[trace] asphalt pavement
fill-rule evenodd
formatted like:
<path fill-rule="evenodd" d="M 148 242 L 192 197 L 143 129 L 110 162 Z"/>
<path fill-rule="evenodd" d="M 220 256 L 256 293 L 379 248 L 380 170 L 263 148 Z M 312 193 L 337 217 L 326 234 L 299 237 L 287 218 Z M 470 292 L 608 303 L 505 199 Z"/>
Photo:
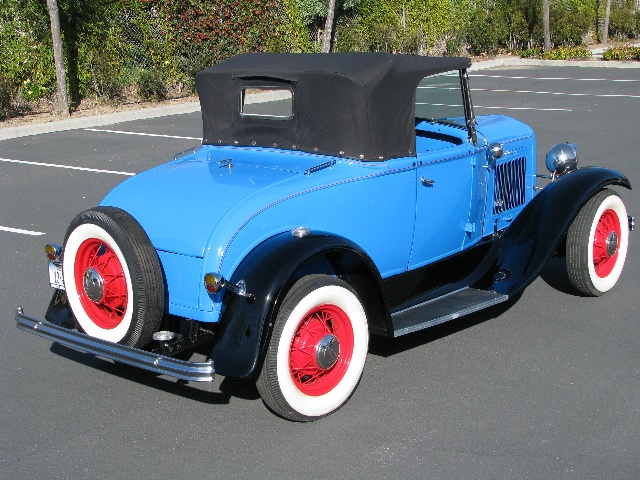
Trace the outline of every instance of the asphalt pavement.
<path fill-rule="evenodd" d="M 632 234 L 626 268 L 616 288 L 599 298 L 581 298 L 568 293 L 553 263 L 516 301 L 395 340 L 373 338 L 362 381 L 351 400 L 337 413 L 311 424 L 290 423 L 275 416 L 263 405 L 253 384 L 219 377 L 211 384 L 187 384 L 93 357 L 15 329 L 14 309 L 21 304 L 29 315 L 43 316 L 50 297 L 43 246 L 48 242 L 62 242 L 68 224 L 78 212 L 95 206 L 110 189 L 133 174 L 170 160 L 173 154 L 199 144 L 203 129 L 197 108 L 192 112 L 133 119 L 110 118 L 110 123 L 90 123 L 52 133 L 29 134 L 0 141 L 0 310 L 3 320 L 0 345 L 0 479 L 66 478 L 73 479 L 278 478 L 349 479 L 372 478 L 486 479 L 637 479 L 640 471 L 640 326 L 635 300 L 640 287 L 639 233 Z M 470 72 L 476 115 L 495 113 L 513 116 L 532 126 L 537 134 L 539 170 L 544 170 L 544 154 L 553 143 L 567 141 L 578 144 L 580 164 L 612 167 L 626 174 L 635 188 L 640 184 L 640 165 L 637 146 L 640 115 L 640 69 L 548 64 L 541 66 L 505 64 Z M 618 189 L 630 213 L 638 216 L 640 201 L 638 190 Z"/>

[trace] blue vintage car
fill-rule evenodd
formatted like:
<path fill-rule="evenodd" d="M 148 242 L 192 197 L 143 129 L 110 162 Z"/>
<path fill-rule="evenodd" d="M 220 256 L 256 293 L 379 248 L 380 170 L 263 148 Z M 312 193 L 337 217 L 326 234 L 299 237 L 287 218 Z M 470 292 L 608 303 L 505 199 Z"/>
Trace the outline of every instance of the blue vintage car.
<path fill-rule="evenodd" d="M 195 78 L 203 117 L 203 145 L 176 156 L 173 161 L 134 176 L 113 189 L 97 207 L 81 213 L 69 225 L 63 245 L 46 245 L 51 285 L 56 289 L 44 321 L 17 311 L 18 328 L 82 350 L 159 373 L 194 381 L 212 381 L 215 374 L 255 380 L 265 404 L 278 415 L 296 421 L 311 421 L 336 411 L 351 397 L 362 375 L 370 336 L 398 337 L 498 304 L 520 293 L 536 278 L 552 255 L 566 256 L 567 276 L 578 294 L 598 296 L 612 288 L 621 274 L 634 221 L 611 185 L 632 188 L 626 176 L 606 168 L 577 168 L 576 146 L 562 143 L 550 148 L 546 161 L 550 175 L 536 175 L 536 137 L 529 126 L 503 115 L 475 116 L 470 95 L 467 58 L 435 58 L 374 53 L 250 54 L 233 57 L 199 73 Z M 207 352 L 204 363 L 185 360 L 194 349 Z M 548 177 L 545 188 L 537 188 L 537 177 Z"/>

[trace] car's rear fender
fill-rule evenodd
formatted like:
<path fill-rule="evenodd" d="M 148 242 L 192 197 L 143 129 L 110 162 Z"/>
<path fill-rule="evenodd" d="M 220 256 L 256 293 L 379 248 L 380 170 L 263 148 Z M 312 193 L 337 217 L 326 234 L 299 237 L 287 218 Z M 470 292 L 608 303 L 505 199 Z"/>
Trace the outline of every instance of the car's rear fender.
<path fill-rule="evenodd" d="M 241 263 L 229 280 L 233 283 L 244 280 L 249 297 L 227 292 L 223 298 L 224 312 L 217 328 L 211 354 L 219 374 L 234 377 L 245 378 L 257 374 L 268 345 L 272 328 L 278 309 L 291 285 L 303 275 L 316 273 L 340 276 L 356 290 L 369 315 L 369 326 L 372 331 L 388 334 L 388 307 L 383 305 L 382 282 L 379 272 L 372 261 L 357 245 L 342 237 L 315 233 L 298 239 L 286 232 L 270 238 L 256 247 Z"/>
<path fill-rule="evenodd" d="M 489 272 L 490 278 L 484 278 L 496 292 L 512 296 L 526 288 L 540 273 L 549 259 L 558 248 L 565 237 L 569 227 L 581 208 L 595 193 L 610 185 L 617 185 L 632 189 L 629 180 L 622 174 L 614 170 L 597 167 L 589 167 L 576 170 L 559 178 L 542 189 L 515 219 L 499 240 L 500 248 L 494 266 Z"/>

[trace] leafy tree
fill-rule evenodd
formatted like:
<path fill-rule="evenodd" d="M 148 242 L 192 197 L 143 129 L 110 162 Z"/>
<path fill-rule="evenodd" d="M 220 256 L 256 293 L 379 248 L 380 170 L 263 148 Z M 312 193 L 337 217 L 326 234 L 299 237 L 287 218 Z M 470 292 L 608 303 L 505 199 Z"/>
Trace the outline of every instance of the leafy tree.
<path fill-rule="evenodd" d="M 542 46 L 546 38 L 543 17 L 543 0 L 1 0 L 0 5 L 0 59 L 1 70 L 0 95 L 3 110 L 10 112 L 8 102 L 17 105 L 51 96 L 56 92 L 57 78 L 49 7 L 57 4 L 64 57 L 67 89 L 73 103 L 91 95 L 100 100 L 117 99 L 126 93 L 137 92 L 140 97 L 158 97 L 193 87 L 193 77 L 197 71 L 237 53 L 259 51 L 319 51 L 322 45 L 309 33 L 318 30 L 324 31 L 324 51 L 384 51 L 417 54 L 448 55 L 466 51 L 475 55 Z M 548 40 L 570 52 L 572 46 L 581 44 L 588 35 L 595 32 L 603 38 L 603 22 L 606 12 L 606 0 L 544 0 L 549 10 Z M 636 13 L 634 0 L 617 0 L 611 4 L 609 36 L 637 37 L 640 29 L 640 13 Z"/>

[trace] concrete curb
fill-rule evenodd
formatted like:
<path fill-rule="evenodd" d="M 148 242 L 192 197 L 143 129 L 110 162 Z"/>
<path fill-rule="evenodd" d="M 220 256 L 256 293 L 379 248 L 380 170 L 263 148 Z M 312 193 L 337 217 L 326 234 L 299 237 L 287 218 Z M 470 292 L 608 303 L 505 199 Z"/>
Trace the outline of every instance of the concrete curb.
<path fill-rule="evenodd" d="M 190 102 L 181 104 L 120 112 L 109 114 L 74 118 L 66 120 L 55 121 L 46 123 L 6 128 L 0 128 L 0 141 L 9 139 L 41 134 L 108 125 L 129 121 L 147 119 L 165 116 L 192 113 L 200 110 L 200 106 L 199 102 Z"/>
<path fill-rule="evenodd" d="M 102 115 L 83 117 L 45 123 L 6 128 L 0 128 L 0 141 L 15 138 L 56 132 L 115 124 L 135 120 L 147 119 L 165 116 L 192 113 L 200 110 L 200 102 L 188 102 L 183 104 L 128 111 Z M 626 61 L 603 61 L 599 60 L 581 61 L 547 60 L 511 58 L 504 58 L 473 63 L 469 70 L 473 71 L 489 69 L 499 67 L 526 66 L 588 67 L 605 68 L 633 68 L 640 69 L 640 62 Z"/>
<path fill-rule="evenodd" d="M 504 66 L 508 67 L 513 66 L 545 66 L 568 67 L 614 68 L 621 68 L 640 69 L 640 62 L 636 61 L 612 61 L 590 60 L 579 61 L 569 60 L 552 60 L 530 59 L 514 58 L 509 57 L 505 58 L 472 63 L 470 71 L 494 68 Z"/>

